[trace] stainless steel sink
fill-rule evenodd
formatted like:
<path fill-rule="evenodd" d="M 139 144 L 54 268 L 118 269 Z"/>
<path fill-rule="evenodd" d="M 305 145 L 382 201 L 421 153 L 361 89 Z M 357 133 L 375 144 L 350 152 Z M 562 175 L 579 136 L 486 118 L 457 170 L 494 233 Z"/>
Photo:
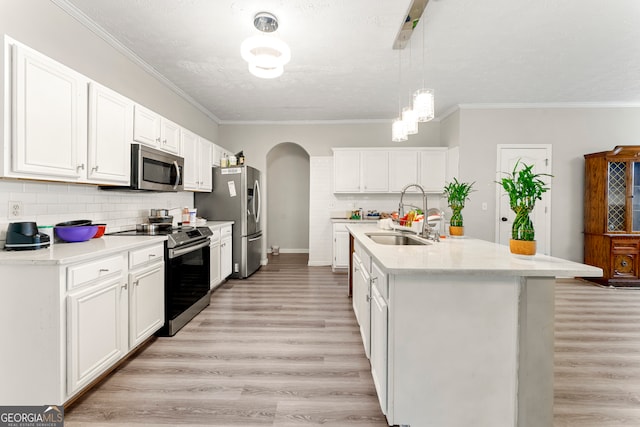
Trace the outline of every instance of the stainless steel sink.
<path fill-rule="evenodd" d="M 366 233 L 364 234 L 376 243 L 386 245 L 429 245 L 432 243 L 424 239 L 418 238 L 417 236 L 403 233 L 393 232 L 374 232 L 370 233 Z"/>

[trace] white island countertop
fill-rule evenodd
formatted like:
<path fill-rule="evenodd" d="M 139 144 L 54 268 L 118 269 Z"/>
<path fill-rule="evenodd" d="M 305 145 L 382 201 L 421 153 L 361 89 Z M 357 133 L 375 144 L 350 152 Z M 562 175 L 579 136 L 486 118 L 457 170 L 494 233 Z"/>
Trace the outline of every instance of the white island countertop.
<path fill-rule="evenodd" d="M 78 262 L 113 253 L 133 249 L 155 243 L 162 243 L 167 239 L 166 236 L 111 236 L 105 235 L 100 238 L 92 239 L 86 242 L 64 243 L 56 243 L 47 248 L 35 250 L 19 251 L 12 251 L 0 250 L 0 265 L 13 265 L 17 264 L 34 265 L 45 265 L 66 264 Z"/>
<path fill-rule="evenodd" d="M 350 223 L 346 226 L 350 233 L 366 250 L 387 273 L 396 274 L 453 273 L 475 275 L 531 276 L 544 277 L 602 277 L 602 269 L 562 259 L 538 254 L 534 256 L 522 256 L 511 254 L 507 246 L 468 237 L 458 238 L 447 237 L 427 245 L 389 245 L 379 244 L 367 237 L 365 233 L 391 231 L 381 229 L 371 224 L 354 224 Z"/>

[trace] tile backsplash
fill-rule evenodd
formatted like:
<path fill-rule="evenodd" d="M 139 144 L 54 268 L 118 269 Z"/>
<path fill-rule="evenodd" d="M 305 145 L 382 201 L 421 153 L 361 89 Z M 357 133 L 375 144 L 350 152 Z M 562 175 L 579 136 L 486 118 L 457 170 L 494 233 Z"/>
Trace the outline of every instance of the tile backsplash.
<path fill-rule="evenodd" d="M 193 192 L 166 193 L 111 191 L 100 190 L 97 186 L 91 185 L 57 183 L 4 179 L 0 179 L 0 247 L 4 247 L 7 226 L 9 222 L 35 221 L 39 225 L 50 225 L 69 220 L 88 219 L 96 223 L 107 223 L 107 233 L 135 227 L 137 223 L 145 222 L 151 208 L 180 208 L 186 206 L 193 206 Z M 9 202 L 19 202 L 21 208 L 20 217 L 14 216 Z M 169 213 L 174 216 L 174 222 L 178 220 L 181 212 L 177 209 Z"/>

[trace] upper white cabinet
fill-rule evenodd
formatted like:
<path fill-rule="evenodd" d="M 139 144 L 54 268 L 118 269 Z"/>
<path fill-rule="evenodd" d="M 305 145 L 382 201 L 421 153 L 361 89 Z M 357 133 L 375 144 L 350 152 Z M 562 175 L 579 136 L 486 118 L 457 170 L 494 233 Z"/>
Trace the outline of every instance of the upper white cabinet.
<path fill-rule="evenodd" d="M 366 192 L 375 192 L 377 193 L 389 191 L 389 152 L 382 150 L 373 150 L 369 151 L 361 151 L 361 166 L 362 170 L 361 185 L 361 191 Z"/>
<path fill-rule="evenodd" d="M 180 144 L 181 130 L 180 126 L 152 111 L 140 105 L 136 105 L 134 116 L 134 130 L 133 137 L 134 141 L 160 149 L 164 151 L 176 154 L 181 154 L 181 146 Z"/>
<path fill-rule="evenodd" d="M 81 181 L 86 175 L 87 125 L 87 93 L 88 79 L 76 72 L 25 46 L 12 45 L 12 73 L 11 78 L 12 108 L 10 157 L 5 157 L 4 172 L 5 176 L 22 177 L 34 177 L 38 179 Z"/>
<path fill-rule="evenodd" d="M 212 165 L 213 145 L 211 142 L 183 129 L 182 132 L 182 141 L 184 160 L 184 189 L 191 191 L 201 191 L 203 192 L 212 190 Z"/>
<path fill-rule="evenodd" d="M 224 159 L 228 158 L 232 153 L 231 151 L 223 147 L 213 144 L 212 165 L 212 166 L 216 167 L 220 167 L 221 165 L 221 160 Z"/>
<path fill-rule="evenodd" d="M 443 189 L 446 183 L 447 163 L 447 149 L 433 149 L 426 151 L 420 151 L 420 158 L 419 182 L 427 192 L 443 192 Z"/>
<path fill-rule="evenodd" d="M 442 193 L 445 184 L 447 165 L 447 148 L 441 147 L 426 148 L 420 147 L 404 148 L 365 148 L 361 149 L 349 148 L 334 148 L 334 193 L 396 193 L 401 191 L 406 185 L 420 183 L 428 193 Z"/>
<path fill-rule="evenodd" d="M 119 94 L 95 82 L 91 82 L 89 94 L 88 173 L 88 182 L 121 184 L 128 185 L 130 180 L 130 150 L 132 139 L 133 115 L 133 102 Z"/>
<path fill-rule="evenodd" d="M 389 154 L 389 191 L 394 192 L 400 192 L 408 184 L 418 183 L 418 165 L 420 157 L 418 151 L 414 150 L 408 151 L 391 151 Z"/>
<path fill-rule="evenodd" d="M 342 150 L 334 150 L 334 192 L 344 192 L 349 193 L 356 192 L 360 192 L 360 151 Z"/>

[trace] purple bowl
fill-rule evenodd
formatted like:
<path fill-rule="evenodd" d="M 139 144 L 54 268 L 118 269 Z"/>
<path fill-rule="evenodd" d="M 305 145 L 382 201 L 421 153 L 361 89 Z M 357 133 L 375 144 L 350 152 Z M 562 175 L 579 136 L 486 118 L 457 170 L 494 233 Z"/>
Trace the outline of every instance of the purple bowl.
<path fill-rule="evenodd" d="M 93 238 L 96 233 L 99 227 L 95 225 L 82 225 L 79 226 L 55 227 L 55 232 L 58 238 L 67 242 L 80 242 L 87 241 Z"/>

